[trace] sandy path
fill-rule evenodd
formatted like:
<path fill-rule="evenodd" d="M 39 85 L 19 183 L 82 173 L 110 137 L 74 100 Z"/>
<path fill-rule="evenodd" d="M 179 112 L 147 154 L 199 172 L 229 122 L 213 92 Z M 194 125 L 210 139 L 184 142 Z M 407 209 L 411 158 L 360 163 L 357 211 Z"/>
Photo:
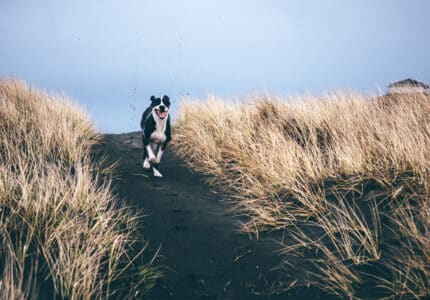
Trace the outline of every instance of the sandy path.
<path fill-rule="evenodd" d="M 141 162 L 141 140 L 138 132 L 118 135 L 105 135 L 104 149 L 112 159 L 119 162 L 118 194 L 129 204 L 142 209 L 146 216 L 143 220 L 144 234 L 150 242 L 153 252 L 161 245 L 159 264 L 166 266 L 164 270 L 165 278 L 150 292 L 149 299 L 302 299 L 308 296 L 314 299 L 321 297 L 310 290 L 304 289 L 279 295 L 266 293 L 274 282 L 287 279 L 277 267 L 280 261 L 279 256 L 272 254 L 278 247 L 272 239 L 264 238 L 257 241 L 237 232 L 238 219 L 228 214 L 229 204 L 223 201 L 219 194 L 202 182 L 203 176 L 191 172 L 180 159 L 174 157 L 171 151 L 167 151 L 162 159 L 161 170 L 165 177 L 161 179 L 152 178 L 149 172 L 142 171 Z"/>

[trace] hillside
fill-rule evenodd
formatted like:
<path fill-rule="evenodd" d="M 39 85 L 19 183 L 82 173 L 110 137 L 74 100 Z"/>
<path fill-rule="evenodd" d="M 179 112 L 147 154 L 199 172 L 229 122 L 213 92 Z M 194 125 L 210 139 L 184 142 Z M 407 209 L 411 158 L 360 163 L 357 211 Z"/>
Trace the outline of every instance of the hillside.
<path fill-rule="evenodd" d="M 100 138 L 86 114 L 69 99 L 32 88 L 17 80 L 0 78 L 0 296 L 5 299 L 61 298 L 66 299 L 103 299 L 114 296 L 141 295 L 150 288 L 157 274 L 147 263 L 149 259 L 144 251 L 146 243 L 140 236 L 138 216 L 120 204 L 119 199 L 112 193 L 110 176 L 112 167 L 104 163 L 102 158 L 94 155 L 95 146 L 99 144 Z"/>
<path fill-rule="evenodd" d="M 287 100 L 268 96 L 255 97 L 236 103 L 214 97 L 186 101 L 182 105 L 180 116 L 176 129 L 175 151 L 187 161 L 192 168 L 208 175 L 208 183 L 231 193 L 236 204 L 236 212 L 247 217 L 241 230 L 262 237 L 267 232 L 280 231 L 285 235 L 279 251 L 286 256 L 278 260 L 294 283 L 295 270 L 300 269 L 307 274 L 307 283 L 339 297 L 381 298 L 386 297 L 421 298 L 430 296 L 430 217 L 430 102 L 425 94 L 409 94 L 376 98 L 348 92 L 327 94 L 321 100 L 307 95 Z M 301 258 L 294 262 L 290 256 Z"/>

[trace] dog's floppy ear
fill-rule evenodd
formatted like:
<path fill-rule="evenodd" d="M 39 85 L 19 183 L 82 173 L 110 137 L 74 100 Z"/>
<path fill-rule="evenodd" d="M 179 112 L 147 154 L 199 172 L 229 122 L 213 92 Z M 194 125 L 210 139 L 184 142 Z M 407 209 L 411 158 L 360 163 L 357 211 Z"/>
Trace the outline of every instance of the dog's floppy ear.
<path fill-rule="evenodd" d="M 153 94 L 150 98 L 151 102 L 155 101 L 155 99 L 156 99 L 154 95 Z"/>
<path fill-rule="evenodd" d="M 168 96 L 166 95 L 164 95 L 162 99 L 165 104 L 169 104 L 170 102 L 170 100 Z"/>

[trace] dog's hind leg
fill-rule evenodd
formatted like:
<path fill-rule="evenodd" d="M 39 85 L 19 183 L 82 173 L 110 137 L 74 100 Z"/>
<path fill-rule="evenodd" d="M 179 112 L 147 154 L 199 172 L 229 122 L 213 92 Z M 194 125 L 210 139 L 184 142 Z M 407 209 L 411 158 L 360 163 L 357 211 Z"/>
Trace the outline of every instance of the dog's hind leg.
<path fill-rule="evenodd" d="M 168 143 L 171 139 L 170 134 L 170 129 L 168 132 L 166 141 L 163 144 L 159 145 L 157 154 L 154 162 L 158 164 L 159 163 L 160 163 L 163 153 L 166 148 Z"/>
<path fill-rule="evenodd" d="M 163 152 L 161 145 L 158 149 L 158 151 L 156 157 L 154 161 L 154 163 L 158 163 L 156 164 L 160 163 Z"/>
<path fill-rule="evenodd" d="M 156 168 L 158 168 L 158 164 L 156 164 L 152 166 L 153 172 L 153 176 L 156 177 L 160 177 L 160 178 L 164 176 L 159 172 L 160 171 Z"/>

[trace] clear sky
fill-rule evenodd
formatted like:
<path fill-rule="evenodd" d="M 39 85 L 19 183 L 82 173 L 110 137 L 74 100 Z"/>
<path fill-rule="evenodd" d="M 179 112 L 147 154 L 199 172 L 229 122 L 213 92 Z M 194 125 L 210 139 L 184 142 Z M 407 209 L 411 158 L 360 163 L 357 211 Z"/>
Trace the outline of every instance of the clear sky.
<path fill-rule="evenodd" d="M 279 95 L 293 95 L 304 92 L 318 94 L 325 90 L 350 88 L 361 91 L 385 88 L 388 83 L 410 77 L 430 84 L 430 0 L 424 0 L 263 0 L 135 0 L 109 1 L 81 0 L 67 1 L 45 0 L 34 1 L 14 0 L 0 0 L 0 75 L 12 75 L 23 79 L 33 85 L 49 90 L 67 93 L 88 109 L 93 120 L 102 132 L 121 132 L 138 130 L 141 113 L 148 104 L 150 96 L 168 94 L 175 104 L 184 96 L 203 97 L 209 93 L 227 97 L 243 96 L 251 92 L 267 91 Z"/>

